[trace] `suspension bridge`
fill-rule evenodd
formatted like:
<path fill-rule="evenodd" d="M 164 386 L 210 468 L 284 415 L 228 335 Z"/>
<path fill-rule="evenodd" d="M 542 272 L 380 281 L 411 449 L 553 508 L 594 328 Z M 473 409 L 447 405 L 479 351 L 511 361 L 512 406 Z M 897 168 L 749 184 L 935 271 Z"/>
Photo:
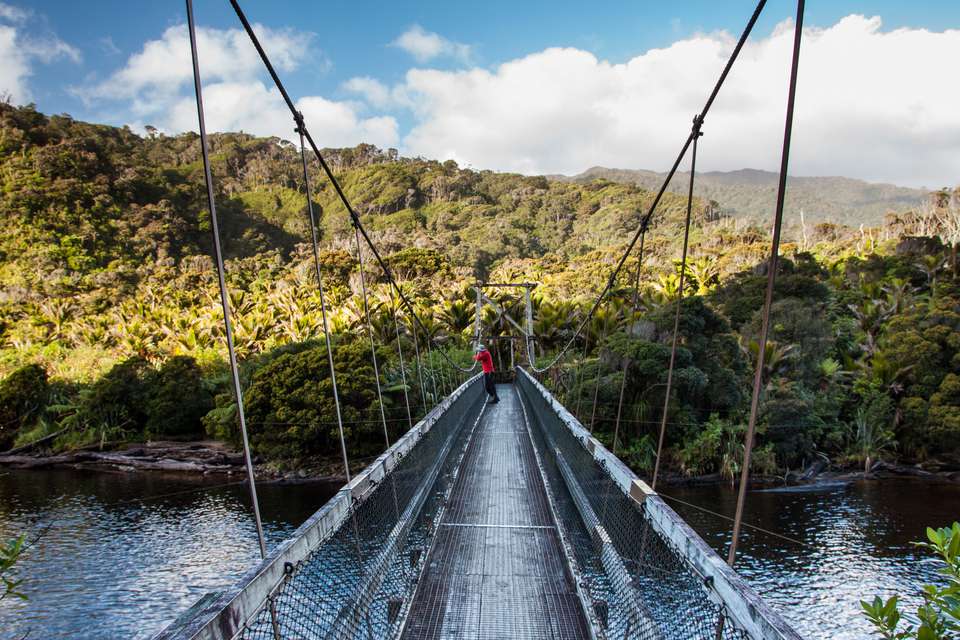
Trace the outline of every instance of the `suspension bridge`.
<path fill-rule="evenodd" d="M 656 493 L 676 354 L 681 303 L 678 299 L 655 468 L 649 485 L 615 457 L 627 376 L 623 374 L 613 440 L 610 450 L 561 403 L 545 385 L 551 372 L 570 365 L 569 357 L 588 324 L 618 285 L 627 259 L 637 250 L 637 269 L 633 281 L 633 315 L 638 313 L 638 289 L 646 235 L 660 198 L 689 150 L 690 176 L 682 259 L 686 263 L 698 141 L 708 112 L 766 3 L 757 5 L 657 195 L 589 311 L 572 328 L 572 338 L 545 364 L 536 360 L 530 293 L 535 283 L 492 285 L 524 288 L 526 311 L 523 323 L 508 319 L 521 335 L 523 362 L 502 375 L 498 404 L 486 404 L 481 374 L 454 361 L 433 341 L 325 161 L 237 0 L 230 3 L 289 108 L 299 137 L 316 272 L 346 485 L 282 544 L 268 551 L 264 542 L 235 353 L 207 141 L 192 2 L 186 1 L 202 150 L 229 357 L 262 561 L 228 589 L 206 595 L 156 636 L 156 640 L 218 639 L 277 640 L 336 638 L 361 640 L 400 639 L 734 639 L 793 640 L 801 637 L 735 573 L 734 565 L 743 512 L 778 253 L 804 8 L 798 1 L 778 195 L 758 356 L 732 542 L 725 562 Z M 367 299 L 364 253 L 371 255 L 396 294 L 394 313 L 396 344 L 405 389 L 408 383 L 397 313 L 402 306 L 411 321 L 420 388 L 424 388 L 424 370 L 436 388 L 436 375 L 421 362 L 421 351 L 437 351 L 456 376 L 446 381 L 448 393 L 415 425 L 407 398 L 408 431 L 392 444 L 380 400 L 386 451 L 360 473 L 351 477 L 318 255 L 317 223 L 310 194 L 308 149 L 335 190 L 353 226 L 377 397 L 382 394 L 376 344 Z M 474 338 L 482 336 L 481 309 L 491 304 L 501 316 L 505 312 L 477 286 Z M 600 369 L 593 397 L 595 411 Z"/>

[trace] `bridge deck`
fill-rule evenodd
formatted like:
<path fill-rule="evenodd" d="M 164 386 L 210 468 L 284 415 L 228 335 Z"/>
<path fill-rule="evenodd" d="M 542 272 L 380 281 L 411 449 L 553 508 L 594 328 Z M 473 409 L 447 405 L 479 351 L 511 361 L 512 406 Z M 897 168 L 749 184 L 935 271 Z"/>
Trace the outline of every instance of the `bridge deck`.
<path fill-rule="evenodd" d="M 487 406 L 467 448 L 420 581 L 402 637 L 411 640 L 465 639 L 470 640 L 514 639 L 519 640 L 557 639 L 572 640 L 589 638 L 581 604 L 570 577 L 556 527 L 531 444 L 516 388 L 512 385 L 500 385 L 501 403 Z"/>

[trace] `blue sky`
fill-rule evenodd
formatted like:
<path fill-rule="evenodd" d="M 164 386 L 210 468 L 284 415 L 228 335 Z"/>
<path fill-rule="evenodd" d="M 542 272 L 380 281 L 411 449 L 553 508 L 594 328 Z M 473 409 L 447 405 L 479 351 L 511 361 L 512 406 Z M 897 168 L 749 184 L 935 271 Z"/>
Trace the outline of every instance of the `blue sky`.
<path fill-rule="evenodd" d="M 577 172 L 594 164 L 663 170 L 726 55 L 753 8 L 753 2 L 611 3 L 557 2 L 420 3 L 248 1 L 243 6 L 282 60 L 282 74 L 321 142 L 334 146 L 367 140 L 412 155 L 450 157 L 470 166 L 526 172 Z M 950 118 L 958 97 L 935 89 L 937 77 L 954 64 L 938 56 L 952 51 L 952 61 L 960 57 L 960 3 L 944 0 L 936 2 L 809 2 L 805 24 L 811 28 L 802 64 L 797 130 L 799 148 L 794 174 L 836 174 L 915 185 L 960 181 L 960 117 Z M 0 91 L 11 93 L 15 102 L 34 101 L 41 111 L 142 129 L 148 123 L 172 133 L 194 127 L 184 99 L 189 97 L 189 76 L 170 72 L 183 45 L 184 6 L 180 3 L 34 1 L 0 3 L 0 56 L 6 41 L 15 58 L 0 75 Z M 795 4 L 771 0 L 755 32 L 756 44 L 740 75 L 731 76 L 730 96 L 718 99 L 715 129 L 707 119 L 704 162 L 707 169 L 776 168 L 776 134 L 781 126 L 789 20 Z M 197 1 L 197 22 L 209 37 L 209 50 L 199 52 L 212 99 L 211 127 L 285 136 L 287 126 L 265 77 L 249 57 L 234 71 L 228 60 L 245 55 L 237 21 L 227 1 Z"/>

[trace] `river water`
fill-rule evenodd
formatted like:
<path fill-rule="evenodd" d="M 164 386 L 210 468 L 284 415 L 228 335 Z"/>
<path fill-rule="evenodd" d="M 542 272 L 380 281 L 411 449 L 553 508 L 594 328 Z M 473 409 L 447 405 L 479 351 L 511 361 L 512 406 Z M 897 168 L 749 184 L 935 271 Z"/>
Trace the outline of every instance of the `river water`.
<path fill-rule="evenodd" d="M 148 638 L 201 596 L 231 583 L 259 558 L 246 489 L 241 486 L 219 487 L 197 481 L 140 474 L 120 475 L 73 471 L 0 471 L 0 537 L 9 538 L 22 531 L 39 538 L 19 565 L 29 601 L 0 600 L 0 639 L 19 638 L 29 631 L 31 639 L 89 639 Z M 807 638 L 868 638 L 869 630 L 859 613 L 858 600 L 868 595 L 912 592 L 924 581 L 933 580 L 936 566 L 909 543 L 922 537 L 925 524 L 941 526 L 960 518 L 960 486 L 887 481 L 826 487 L 812 491 L 750 492 L 746 521 L 798 541 L 793 543 L 749 528 L 745 530 L 737 570 Z M 273 485 L 259 487 L 267 539 L 271 546 L 280 542 L 337 490 L 323 484 Z M 700 508 L 731 516 L 736 495 L 726 487 L 682 488 L 666 489 L 673 505 L 717 550 L 723 550 L 729 539 L 729 522 Z"/>

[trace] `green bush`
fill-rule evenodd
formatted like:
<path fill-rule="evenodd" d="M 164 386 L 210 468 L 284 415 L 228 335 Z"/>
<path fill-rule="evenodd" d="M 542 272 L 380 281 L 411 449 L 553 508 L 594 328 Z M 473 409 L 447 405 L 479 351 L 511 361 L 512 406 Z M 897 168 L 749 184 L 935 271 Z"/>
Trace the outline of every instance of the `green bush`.
<path fill-rule="evenodd" d="M 290 459 L 304 456 L 335 454 L 339 449 L 339 438 L 326 350 L 325 346 L 318 346 L 302 352 L 285 354 L 255 372 L 245 396 L 245 408 L 252 447 L 260 454 L 273 459 Z M 342 342 L 334 346 L 334 362 L 339 375 L 337 379 L 349 452 L 352 457 L 368 455 L 382 450 L 383 444 L 373 373 L 368 346 L 361 340 Z M 380 356 L 386 362 L 385 353 Z"/>
<path fill-rule="evenodd" d="M 49 385 L 46 370 L 38 365 L 32 364 L 17 369 L 0 383 L 0 451 L 9 448 L 21 428 L 30 424 L 43 412 L 49 397 Z"/>
<path fill-rule="evenodd" d="M 179 437 L 200 435 L 203 431 L 202 418 L 213 406 L 212 397 L 205 387 L 200 369 L 192 357 L 178 356 L 170 359 L 158 370 L 142 358 L 134 357 L 116 364 L 99 380 L 81 392 L 77 400 L 74 413 L 66 424 L 72 424 L 79 430 L 88 430 L 101 440 L 145 436 L 150 438 L 170 436 Z"/>
<path fill-rule="evenodd" d="M 142 358 L 135 357 L 115 364 L 103 377 L 81 393 L 76 414 L 76 420 L 78 425 L 95 429 L 101 433 L 101 439 L 123 436 L 131 432 L 141 432 L 147 420 L 148 382 L 154 372 L 150 364 Z"/>
<path fill-rule="evenodd" d="M 157 372 L 150 377 L 147 404 L 147 417 L 145 425 L 145 435 L 150 438 L 161 436 L 185 437 L 201 435 L 203 431 L 202 419 L 213 407 L 212 397 L 205 387 L 200 368 L 192 357 L 184 356 L 175 356 L 167 361 Z"/>

